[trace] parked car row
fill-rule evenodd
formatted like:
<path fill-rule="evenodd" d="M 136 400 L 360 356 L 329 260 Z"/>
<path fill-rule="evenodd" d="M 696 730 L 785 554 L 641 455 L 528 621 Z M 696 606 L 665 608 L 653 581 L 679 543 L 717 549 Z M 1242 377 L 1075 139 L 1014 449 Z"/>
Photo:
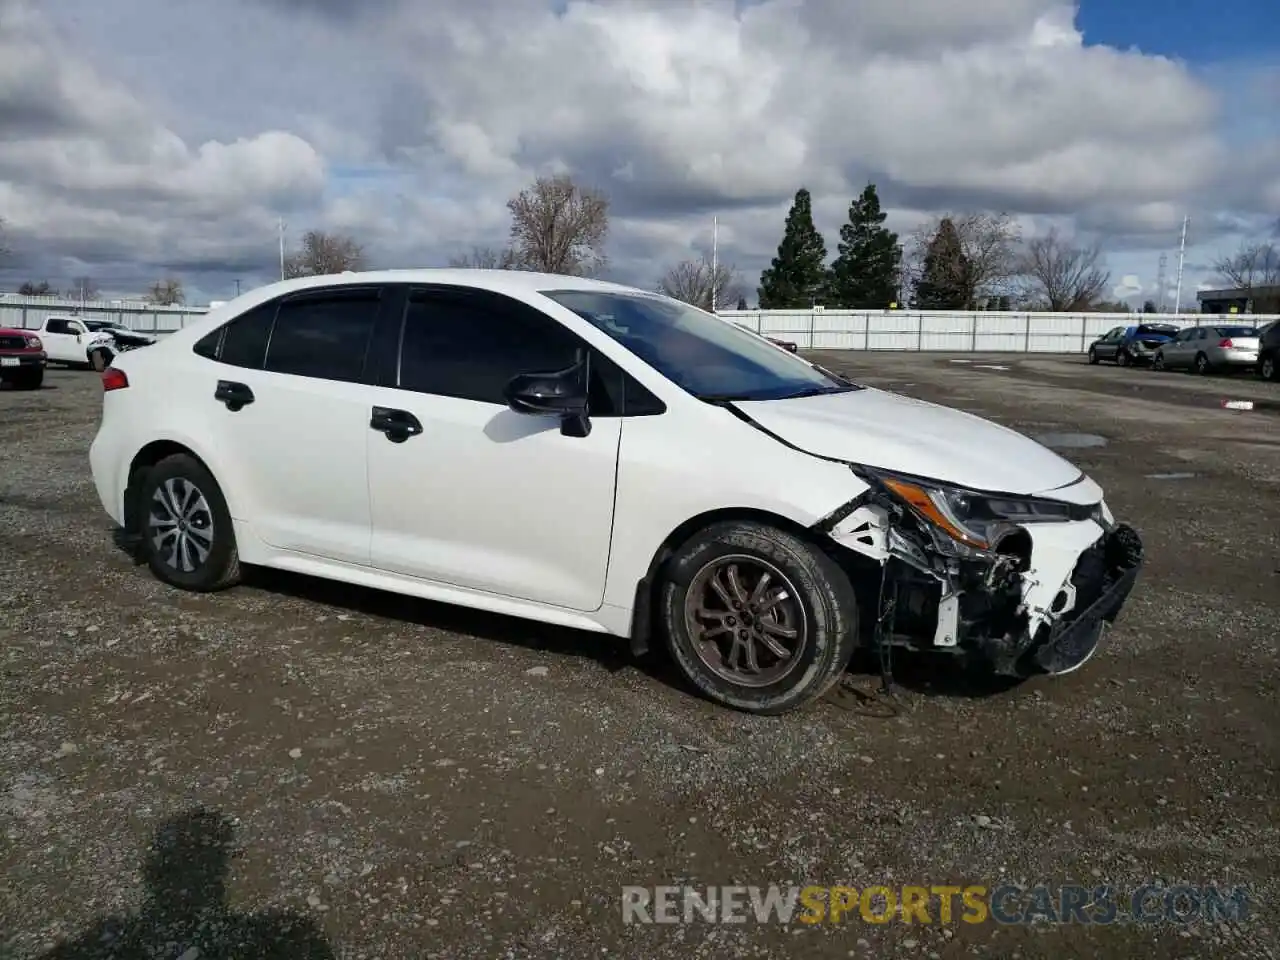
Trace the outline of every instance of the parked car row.
<path fill-rule="evenodd" d="M 1273 321 L 1261 327 L 1244 324 L 1215 324 L 1181 328 L 1170 324 L 1152 323 L 1114 327 L 1088 347 L 1088 360 L 1092 365 L 1107 360 L 1122 366 L 1146 365 L 1155 370 L 1183 370 L 1203 375 L 1215 372 L 1250 371 L 1267 380 L 1280 380 L 1280 321 Z"/>
<path fill-rule="evenodd" d="M 53 364 L 104 371 L 118 354 L 157 343 L 156 337 L 107 320 L 62 316 L 48 316 L 35 328 L 0 328 L 0 382 L 7 382 L 19 389 L 37 389 L 41 387 L 47 364 Z"/>

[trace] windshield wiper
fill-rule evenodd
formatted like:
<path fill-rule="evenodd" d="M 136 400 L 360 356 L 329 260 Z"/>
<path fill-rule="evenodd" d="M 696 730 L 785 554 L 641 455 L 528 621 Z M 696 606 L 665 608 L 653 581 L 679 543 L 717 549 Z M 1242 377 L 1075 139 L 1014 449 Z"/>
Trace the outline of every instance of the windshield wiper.
<path fill-rule="evenodd" d="M 750 396 L 739 394 L 698 394 L 697 398 L 704 402 L 720 405 L 736 402 L 747 402 L 758 399 Z"/>
<path fill-rule="evenodd" d="M 844 386 L 804 388 L 795 392 L 772 398 L 780 400 L 803 398 L 824 395 L 852 392 L 861 389 L 853 384 Z"/>

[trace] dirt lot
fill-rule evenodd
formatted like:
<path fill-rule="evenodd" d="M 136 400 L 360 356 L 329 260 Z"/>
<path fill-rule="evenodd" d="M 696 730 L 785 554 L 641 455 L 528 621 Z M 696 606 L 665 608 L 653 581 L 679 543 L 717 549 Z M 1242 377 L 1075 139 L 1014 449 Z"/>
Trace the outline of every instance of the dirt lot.
<path fill-rule="evenodd" d="M 1115 513 L 1143 531 L 1150 561 L 1130 605 L 1098 655 L 1079 673 L 994 694 L 958 685 L 937 664 L 895 659 L 896 700 L 865 672 L 813 710 L 779 719 L 751 719 L 692 698 L 661 662 L 632 664 L 621 643 L 265 572 L 231 592 L 202 598 L 166 590 L 116 548 L 91 486 L 86 457 L 101 404 L 95 375 L 56 371 L 39 394 L 0 393 L 0 956 L 38 957 L 64 938 L 84 945 L 151 943 L 166 957 L 216 956 L 219 943 L 292 937 L 278 956 L 495 958 L 964 957 L 1265 957 L 1280 943 L 1280 707 L 1277 692 L 1280 603 L 1280 413 L 1222 410 L 1222 398 L 1280 399 L 1273 383 L 1089 367 L 1076 358 L 827 353 L 821 360 L 875 384 L 980 413 L 1035 434 L 1090 433 L 1106 443 L 1062 450 L 1102 482 Z M 634 884 L 1110 884 L 1124 892 L 1150 882 L 1249 886 L 1250 917 L 1240 924 L 1077 924 L 915 923 L 623 925 L 620 888 Z"/>

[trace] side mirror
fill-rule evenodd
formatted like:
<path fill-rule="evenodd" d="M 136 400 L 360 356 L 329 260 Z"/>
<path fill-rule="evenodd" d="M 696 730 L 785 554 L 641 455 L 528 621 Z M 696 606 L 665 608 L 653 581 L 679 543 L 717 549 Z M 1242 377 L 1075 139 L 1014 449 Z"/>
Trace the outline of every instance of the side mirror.
<path fill-rule="evenodd" d="M 561 371 L 517 375 L 505 387 L 504 396 L 510 409 L 521 414 L 536 416 L 556 417 L 562 420 L 561 432 L 567 436 L 586 436 L 590 431 L 588 404 L 589 359 L 583 350 L 574 365 Z"/>

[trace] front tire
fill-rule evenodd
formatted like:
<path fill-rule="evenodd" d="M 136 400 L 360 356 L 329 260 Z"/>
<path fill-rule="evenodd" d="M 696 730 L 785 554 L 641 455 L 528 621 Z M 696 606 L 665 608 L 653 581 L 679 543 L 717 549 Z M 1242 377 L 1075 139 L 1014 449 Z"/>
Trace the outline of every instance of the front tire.
<path fill-rule="evenodd" d="M 16 390 L 39 390 L 43 384 L 44 374 L 43 367 L 16 371 L 7 379 Z"/>
<path fill-rule="evenodd" d="M 1207 356 L 1202 353 L 1198 353 L 1194 362 L 1194 369 L 1197 374 L 1202 375 L 1207 375 L 1211 369 Z"/>
<path fill-rule="evenodd" d="M 1153 371 L 1163 372 L 1166 370 L 1163 352 L 1157 352 L 1152 361 L 1152 367 Z"/>
<path fill-rule="evenodd" d="M 1130 366 L 1132 359 L 1126 347 L 1125 349 L 1120 350 L 1117 355 L 1117 364 L 1122 367 L 1126 367 Z"/>
<path fill-rule="evenodd" d="M 1263 380 L 1276 381 L 1280 380 L 1280 365 L 1277 364 L 1275 355 L 1271 354 L 1266 354 L 1260 362 L 1258 371 Z"/>
<path fill-rule="evenodd" d="M 110 350 L 100 348 L 89 354 L 89 364 L 98 374 L 111 365 L 111 361 L 113 356 Z"/>
<path fill-rule="evenodd" d="M 659 616 L 672 656 L 689 682 L 705 697 L 723 705 L 755 714 L 776 715 L 807 705 L 827 693 L 846 669 L 858 640 L 857 600 L 847 576 L 829 556 L 793 534 L 757 521 L 715 523 L 692 537 L 665 564 L 659 602 Z"/>
<path fill-rule="evenodd" d="M 239 581 L 239 561 L 231 517 L 224 498 L 214 478 L 198 460 L 189 454 L 175 454 L 160 461 L 147 474 L 139 490 L 138 523 L 144 557 L 155 576 L 169 585 L 193 592 L 210 592 L 228 587 Z"/>
<path fill-rule="evenodd" d="M 1094 348 L 1090 347 L 1087 354 L 1088 364 L 1095 365 L 1099 363 L 1099 359 Z"/>

